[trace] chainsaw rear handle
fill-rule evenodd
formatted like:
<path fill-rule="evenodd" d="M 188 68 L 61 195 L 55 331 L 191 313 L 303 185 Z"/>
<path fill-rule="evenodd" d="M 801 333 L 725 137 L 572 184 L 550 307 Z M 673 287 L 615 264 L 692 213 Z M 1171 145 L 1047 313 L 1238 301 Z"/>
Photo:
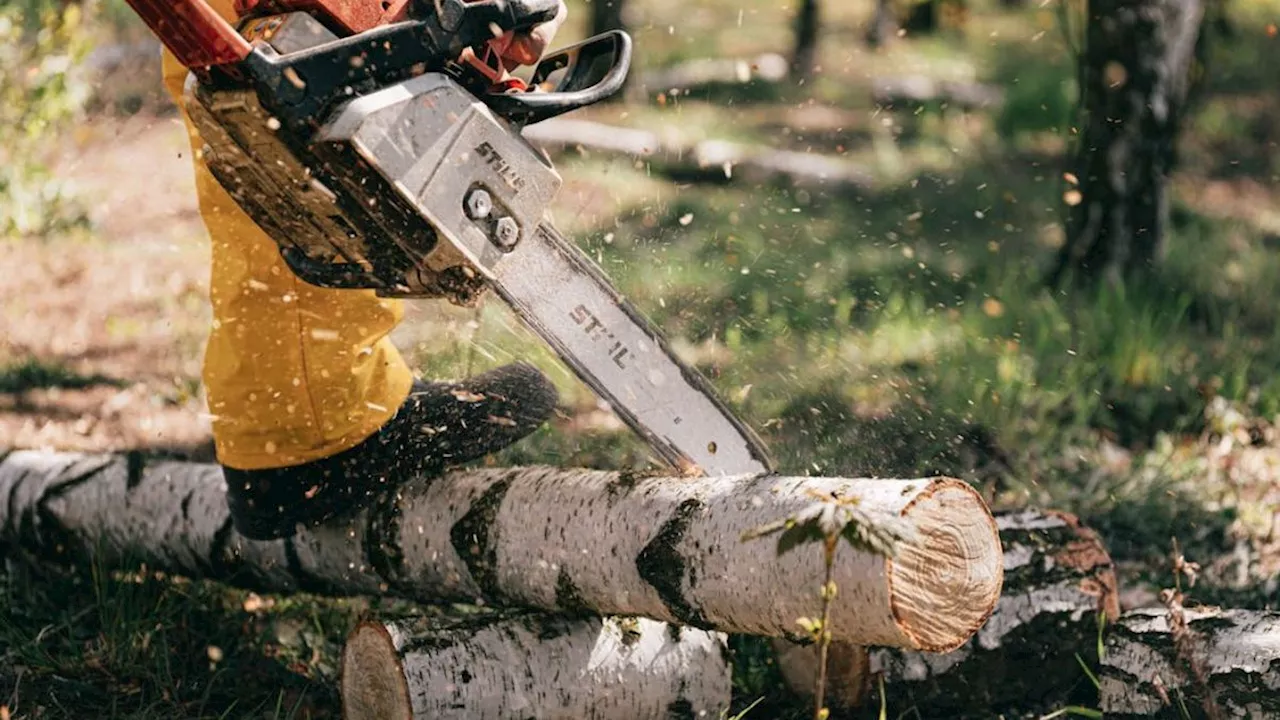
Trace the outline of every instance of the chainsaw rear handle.
<path fill-rule="evenodd" d="M 221 67 L 234 75 L 238 74 L 236 66 L 252 52 L 252 46 L 204 0 L 125 0 L 184 67 L 203 75 L 212 67 Z"/>
<path fill-rule="evenodd" d="M 616 93 L 624 85 L 630 66 L 633 41 L 625 31 L 613 30 L 594 36 L 583 42 L 557 50 L 540 61 L 531 76 L 529 91 L 487 95 L 481 100 L 497 113 L 517 125 L 529 125 L 598 102 Z"/>

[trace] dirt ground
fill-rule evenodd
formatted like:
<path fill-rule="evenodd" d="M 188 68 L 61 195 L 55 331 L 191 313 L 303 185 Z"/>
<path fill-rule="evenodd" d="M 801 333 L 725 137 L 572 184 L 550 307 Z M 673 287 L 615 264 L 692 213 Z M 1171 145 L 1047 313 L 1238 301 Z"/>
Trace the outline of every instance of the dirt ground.
<path fill-rule="evenodd" d="M 5 246 L 8 267 L 20 270 L 0 274 L 2 365 L 37 357 L 39 365 L 59 367 L 74 374 L 75 387 L 49 387 L 37 377 L 21 392 L 0 394 L 0 445 L 97 451 L 144 447 L 207 452 L 210 435 L 202 399 L 197 395 L 201 356 L 208 320 L 208 240 L 199 217 L 185 133 L 177 117 L 136 116 L 125 120 L 103 119 L 79 130 L 63 152 L 57 174 L 72 181 L 88 205 L 93 231 L 50 239 L 11 240 Z"/>

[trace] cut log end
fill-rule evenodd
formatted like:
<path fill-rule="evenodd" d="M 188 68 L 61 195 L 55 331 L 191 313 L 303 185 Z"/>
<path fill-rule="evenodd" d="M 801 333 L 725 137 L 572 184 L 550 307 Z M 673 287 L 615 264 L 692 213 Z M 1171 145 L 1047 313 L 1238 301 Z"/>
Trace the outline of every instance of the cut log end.
<path fill-rule="evenodd" d="M 403 666 L 393 638 L 385 624 L 378 622 L 362 622 L 349 635 L 342 655 L 341 689 L 345 719 L 384 718 L 388 720 L 408 720 L 412 718 L 409 690 Z"/>
<path fill-rule="evenodd" d="M 911 639 L 914 648 L 928 652 L 948 652 L 961 646 L 987 621 L 999 598 L 1003 582 L 1003 556 L 994 519 L 980 495 L 968 483 L 948 479 L 935 482 L 912 501 L 902 512 L 919 531 L 918 541 L 903 547 L 898 557 L 887 563 L 891 608 L 899 627 Z"/>

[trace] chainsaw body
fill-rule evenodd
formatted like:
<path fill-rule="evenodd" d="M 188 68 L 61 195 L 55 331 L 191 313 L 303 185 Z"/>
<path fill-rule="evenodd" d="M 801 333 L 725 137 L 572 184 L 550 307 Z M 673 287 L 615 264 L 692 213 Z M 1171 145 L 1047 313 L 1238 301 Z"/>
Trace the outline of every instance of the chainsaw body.
<path fill-rule="evenodd" d="M 276 243 L 291 270 L 307 283 L 329 288 L 367 288 L 387 297 L 442 297 L 466 306 L 486 288 L 479 267 L 491 267 L 535 231 L 562 181 L 550 162 L 519 134 L 519 125 L 573 109 L 608 96 L 622 84 L 629 60 L 630 39 L 620 32 L 606 34 L 549 57 L 534 71 L 535 89 L 491 93 L 493 77 L 453 58 L 475 52 L 464 27 L 447 32 L 435 14 L 341 38 L 311 13 L 297 11 L 242 19 L 237 31 L 253 48 L 235 75 L 187 77 L 184 105 L 205 142 L 201 157 L 221 185 Z M 571 91 L 538 88 L 555 71 L 563 71 Z M 517 93 L 539 93 L 542 105 L 524 103 Z M 491 31 L 470 33 L 482 45 Z"/>

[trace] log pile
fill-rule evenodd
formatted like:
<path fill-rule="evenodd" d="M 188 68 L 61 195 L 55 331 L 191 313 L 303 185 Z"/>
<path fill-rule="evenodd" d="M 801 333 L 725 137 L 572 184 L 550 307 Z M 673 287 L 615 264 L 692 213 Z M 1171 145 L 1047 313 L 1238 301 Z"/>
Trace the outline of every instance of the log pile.
<path fill-rule="evenodd" d="M 350 522 L 267 543 L 239 538 L 228 523 L 220 471 L 213 465 L 122 456 L 22 451 L 0 459 L 0 538 L 7 551 L 54 563 L 94 556 L 105 565 L 144 562 L 151 568 L 267 592 L 397 596 L 431 604 L 458 602 L 487 606 L 497 616 L 467 626 L 432 620 L 369 620 L 351 632 L 344 653 L 341 687 L 346 718 L 495 718 L 716 717 L 729 706 L 731 686 L 725 632 L 788 637 L 800 616 L 815 616 L 820 554 L 794 551 L 778 559 L 769 541 L 738 541 L 742 532 L 796 512 L 812 490 L 858 492 L 868 506 L 902 516 L 923 532 L 895 562 L 841 548 L 837 563 L 838 601 L 832 611 L 836 646 L 828 699 L 838 717 L 874 717 L 883 698 L 891 716 L 916 713 L 923 717 L 1028 717 L 1072 704 L 1102 708 L 1109 717 L 1172 717 L 1179 700 L 1195 710 L 1206 689 L 1232 717 L 1280 718 L 1280 613 L 1206 609 L 1186 610 L 1202 674 L 1187 666 L 1164 612 L 1119 610 L 1112 562 L 1098 537 L 1068 514 L 1026 510 L 992 515 L 965 484 L 949 480 L 853 480 L 822 478 L 642 478 L 598 471 L 524 468 L 455 471 L 435 480 L 417 480 Z M 807 688 L 814 668 L 814 646 L 794 645 L 780 664 L 790 688 Z M 1100 693 L 1080 665 L 1098 670 L 1099 613 L 1107 617 Z"/>
<path fill-rule="evenodd" d="M 467 643 L 445 643 L 412 629 L 364 628 L 353 635 L 354 667 L 375 666 L 389 673 L 371 685 L 351 685 L 353 700 L 407 687 L 410 700 L 391 709 L 413 718 L 449 694 L 438 686 L 457 653 L 467 653 L 473 677 L 482 668 L 511 682 L 555 681 L 536 702 L 554 703 L 556 688 L 571 688 L 602 662 L 615 667 L 623 685 L 653 683 L 653 697 L 705 707 L 720 707 L 717 682 L 691 683 L 687 673 L 704 672 L 710 648 L 730 632 L 788 638 L 798 633 L 796 618 L 817 615 L 824 568 L 819 550 L 777 556 L 767 541 L 742 542 L 745 532 L 799 513 L 819 495 L 856 495 L 867 512 L 895 515 L 914 527 L 916 538 L 892 560 L 847 548 L 840 554 L 832 577 L 841 590 L 831 608 L 831 630 L 839 641 L 943 652 L 962 645 L 984 622 L 999 598 L 1003 572 L 996 523 L 978 494 L 966 483 L 948 479 L 884 480 L 758 476 L 715 478 L 638 477 L 598 471 L 532 467 L 458 471 L 433 479 L 415 479 L 354 518 L 267 543 L 237 536 L 227 514 L 222 477 L 217 465 L 121 456 L 19 451 L 0 461 L 0 542 L 44 562 L 92 558 L 107 566 L 142 562 L 155 571 L 221 581 L 260 592 L 395 596 L 429 604 L 457 602 L 529 610 L 577 618 L 644 617 L 638 649 L 621 652 L 608 624 L 585 622 L 564 630 L 561 650 L 529 650 L 530 643 L 554 642 L 507 624 Z M 537 657 L 559 654 L 567 665 L 554 675 L 507 676 L 514 646 Z M 579 649 L 609 647 L 615 649 L 583 666 Z M 664 629 L 683 625 L 679 638 Z"/>

